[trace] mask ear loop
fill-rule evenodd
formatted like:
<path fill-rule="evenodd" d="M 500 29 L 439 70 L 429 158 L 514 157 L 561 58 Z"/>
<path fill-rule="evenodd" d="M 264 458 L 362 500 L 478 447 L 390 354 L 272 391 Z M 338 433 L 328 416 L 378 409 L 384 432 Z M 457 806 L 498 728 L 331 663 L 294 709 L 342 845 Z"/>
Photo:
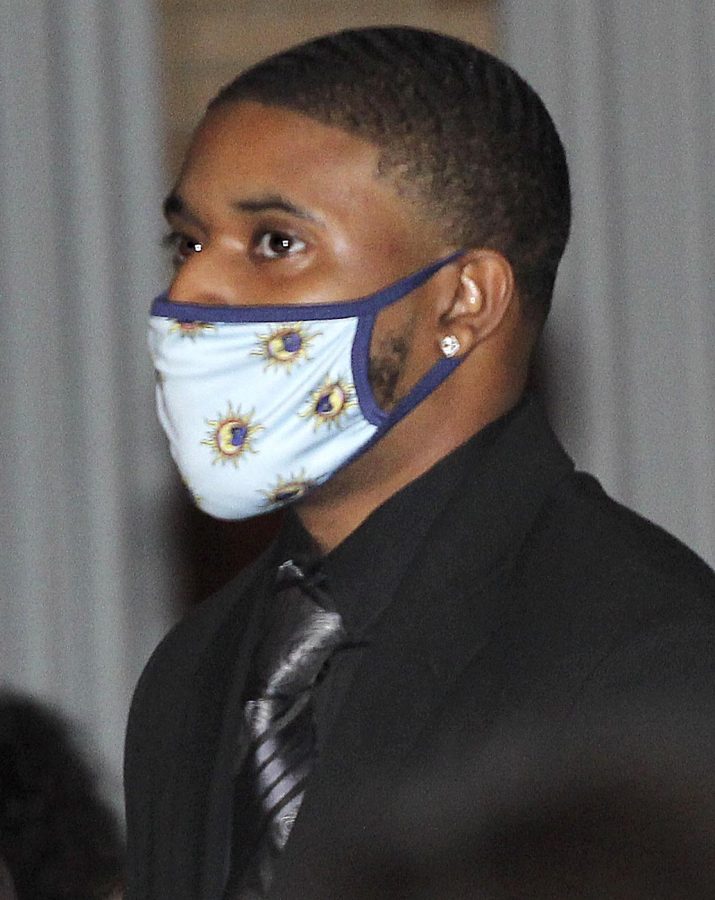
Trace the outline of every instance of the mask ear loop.
<path fill-rule="evenodd" d="M 360 409 L 366 420 L 378 428 L 378 437 L 395 424 L 392 420 L 396 413 L 409 401 L 415 398 L 413 404 L 400 413 L 400 419 L 434 389 L 431 378 L 438 377 L 440 384 L 460 360 L 440 360 L 413 388 L 408 395 L 391 412 L 386 412 L 377 404 L 370 384 L 368 371 L 371 342 L 377 315 L 384 309 L 403 298 L 426 282 L 439 270 L 464 254 L 465 250 L 459 250 L 408 276 L 366 299 L 369 305 L 359 317 L 352 349 L 351 358 L 354 383 Z M 450 368 L 443 363 L 453 363 Z"/>
<path fill-rule="evenodd" d="M 360 398 L 360 407 L 365 418 L 373 424 L 377 425 L 377 429 L 366 444 L 349 457 L 336 471 L 343 469 L 367 451 L 421 402 L 442 384 L 446 379 L 461 363 L 465 357 L 442 358 L 423 376 L 407 395 L 389 413 L 378 408 L 368 384 L 368 388 L 371 406 L 370 410 L 363 409 L 363 402 Z M 369 417 L 368 412 L 374 417 Z"/>
<path fill-rule="evenodd" d="M 379 427 L 375 437 L 381 437 L 390 429 L 412 411 L 419 404 L 436 390 L 463 361 L 466 356 L 439 359 L 418 382 L 411 390 L 387 415 L 385 422 Z"/>

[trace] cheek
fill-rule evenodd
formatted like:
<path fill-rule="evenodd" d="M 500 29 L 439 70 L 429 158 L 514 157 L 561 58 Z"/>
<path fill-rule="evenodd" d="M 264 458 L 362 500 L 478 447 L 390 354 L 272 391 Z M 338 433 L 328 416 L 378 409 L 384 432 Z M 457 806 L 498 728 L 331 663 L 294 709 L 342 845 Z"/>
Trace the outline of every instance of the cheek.
<path fill-rule="evenodd" d="M 350 283 L 354 288 L 353 296 L 360 296 L 377 291 L 419 269 L 431 258 L 431 251 L 413 238 L 412 233 L 403 223 L 389 219 L 379 213 L 374 206 L 353 204 L 354 208 L 347 219 L 336 224 L 331 231 L 331 258 L 344 283 Z"/>

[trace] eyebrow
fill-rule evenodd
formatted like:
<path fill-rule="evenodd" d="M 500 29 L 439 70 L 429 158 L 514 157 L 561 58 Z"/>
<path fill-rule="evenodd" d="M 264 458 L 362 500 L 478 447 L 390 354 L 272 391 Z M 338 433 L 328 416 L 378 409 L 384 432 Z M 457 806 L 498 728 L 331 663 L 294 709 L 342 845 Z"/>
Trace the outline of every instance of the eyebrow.
<path fill-rule="evenodd" d="M 270 195 L 242 199 L 234 201 L 231 205 L 233 209 L 240 212 L 255 213 L 270 211 L 279 211 L 320 224 L 324 224 L 316 215 L 308 210 L 293 203 L 281 195 L 272 194 Z M 193 214 L 182 197 L 176 190 L 172 190 L 163 201 L 163 213 L 166 218 L 179 215 L 185 218 L 198 222 L 198 217 Z"/>
<path fill-rule="evenodd" d="M 308 210 L 293 203 L 283 196 L 277 194 L 255 197 L 235 201 L 232 205 L 234 209 L 243 212 L 256 213 L 270 211 L 279 211 L 320 224 L 322 224 L 321 220 L 313 213 Z"/>

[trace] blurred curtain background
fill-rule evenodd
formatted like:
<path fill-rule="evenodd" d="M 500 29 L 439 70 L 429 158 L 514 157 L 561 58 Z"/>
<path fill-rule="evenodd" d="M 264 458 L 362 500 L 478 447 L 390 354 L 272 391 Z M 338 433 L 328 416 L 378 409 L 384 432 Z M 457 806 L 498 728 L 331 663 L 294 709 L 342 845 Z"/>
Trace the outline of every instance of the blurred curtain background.
<path fill-rule="evenodd" d="M 715 6 L 695 0 L 655 0 L 646 6 L 607 0 L 373 0 L 347 5 L 321 0 L 202 0 L 65 0 L 0 0 L 0 456 L 2 460 L 0 520 L 0 643 L 2 683 L 47 699 L 78 723 L 102 765 L 108 792 L 118 802 L 123 731 L 131 688 L 157 640 L 190 602 L 206 595 L 256 552 L 276 527 L 270 519 L 234 526 L 214 522 L 191 509 L 182 497 L 154 419 L 151 374 L 145 350 L 146 311 L 167 276 L 159 251 L 161 198 L 173 177 L 191 129 L 209 98 L 240 69 L 262 56 L 315 34 L 352 25 L 399 22 L 447 31 L 502 54 L 540 90 L 562 133 L 571 164 L 575 197 L 575 222 L 542 355 L 540 378 L 558 430 L 581 467 L 595 471 L 613 494 L 668 527 L 715 563 L 715 419 L 714 192 L 712 176 Z"/>
<path fill-rule="evenodd" d="M 500 5 L 502 53 L 542 95 L 564 140 L 571 169 L 574 198 L 574 229 L 561 271 L 551 320 L 547 328 L 542 373 L 554 424 L 579 466 L 595 472 L 613 495 L 669 529 L 715 565 L 715 65 L 715 3 L 698 0 L 651 0 L 647 3 L 596 0 L 505 0 Z"/>
<path fill-rule="evenodd" d="M 146 314 L 150 297 L 160 289 L 164 278 L 159 256 L 162 128 L 155 9 L 151 0 L 0 0 L 0 385 L 0 459 L 2 464 L 0 519 L 0 642 L 2 685 L 26 692 L 55 706 L 78 726 L 88 752 L 100 764 L 106 791 L 118 805 L 121 795 L 121 760 L 125 717 L 131 690 L 146 658 L 172 619 L 172 595 L 178 572 L 171 534 L 172 505 L 169 470 L 151 406 L 151 371 L 145 353 Z"/>

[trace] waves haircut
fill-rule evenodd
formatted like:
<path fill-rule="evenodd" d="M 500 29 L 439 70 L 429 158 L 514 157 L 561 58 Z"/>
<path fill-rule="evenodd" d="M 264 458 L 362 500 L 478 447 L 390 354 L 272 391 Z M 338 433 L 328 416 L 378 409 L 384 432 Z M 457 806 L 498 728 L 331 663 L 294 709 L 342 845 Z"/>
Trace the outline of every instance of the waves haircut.
<path fill-rule="evenodd" d="M 553 122 L 540 98 L 514 70 L 490 54 L 456 38 L 408 27 L 380 27 L 349 30 L 321 37 L 274 55 L 245 71 L 220 91 L 208 108 L 244 101 L 282 107 L 344 130 L 376 145 L 380 152 L 380 173 L 393 178 L 398 191 L 421 206 L 426 216 L 440 224 L 443 238 L 456 248 L 488 248 L 500 252 L 510 261 L 525 310 L 540 321 L 548 311 L 558 265 L 567 240 L 570 226 L 570 188 L 564 151 Z"/>

